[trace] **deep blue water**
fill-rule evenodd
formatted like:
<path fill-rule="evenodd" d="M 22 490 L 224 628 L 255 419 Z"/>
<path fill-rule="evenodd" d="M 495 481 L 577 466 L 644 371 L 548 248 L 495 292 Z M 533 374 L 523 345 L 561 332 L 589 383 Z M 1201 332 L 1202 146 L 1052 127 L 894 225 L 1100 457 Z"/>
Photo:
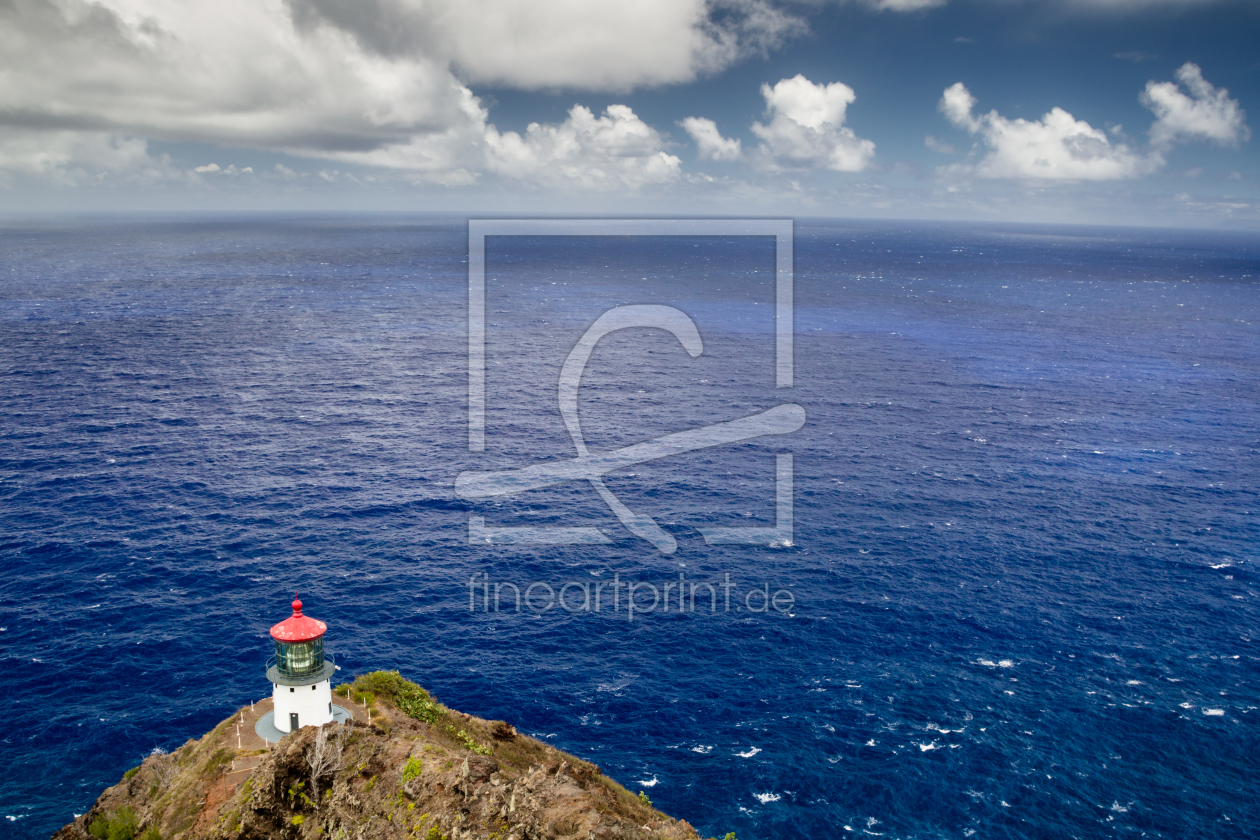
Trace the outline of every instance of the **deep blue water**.
<path fill-rule="evenodd" d="M 797 221 L 795 387 L 773 387 L 773 257 L 766 240 L 500 240 L 487 247 L 487 452 L 466 451 L 466 237 L 463 219 L 246 220 L 7 225 L 0 232 L 0 645 L 8 692 L 0 750 L 0 835 L 39 838 L 62 826 L 153 747 L 174 748 L 267 691 L 268 631 L 295 593 L 324 621 L 344 674 L 395 667 L 466 712 L 502 719 L 584 758 L 707 834 L 765 837 L 1248 837 L 1258 830 L 1260 753 L 1260 237 L 1190 232 Z M 454 496 L 456 474 L 573 456 L 555 401 L 559 366 L 578 335 L 604 310 L 623 303 L 669 303 L 695 318 L 706 345 L 696 360 L 661 331 L 620 332 L 600 343 L 582 383 L 583 432 L 597 451 L 795 401 L 809 414 L 800 433 L 658 461 L 609 476 L 609 489 L 677 537 L 678 553 L 667 557 L 621 528 L 590 485 L 569 484 L 475 505 Z M 469 611 L 469 576 L 516 584 L 678 579 L 738 581 L 736 607 L 752 584 L 793 592 L 792 611 L 660 613 Z M 696 527 L 772 522 L 774 452 L 795 456 L 795 539 L 790 546 L 705 546 Z M 597 524 L 614 540 L 601 546 L 468 545 L 470 513 L 496 526 Z"/>

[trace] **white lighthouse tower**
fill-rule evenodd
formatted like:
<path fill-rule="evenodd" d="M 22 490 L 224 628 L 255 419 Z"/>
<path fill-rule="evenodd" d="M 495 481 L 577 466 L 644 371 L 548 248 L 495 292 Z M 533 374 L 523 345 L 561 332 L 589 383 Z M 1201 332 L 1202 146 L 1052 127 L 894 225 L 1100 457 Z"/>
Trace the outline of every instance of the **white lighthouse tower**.
<path fill-rule="evenodd" d="M 301 600 L 292 602 L 293 615 L 271 628 L 270 633 L 275 645 L 275 655 L 268 663 L 267 676 L 273 685 L 274 714 L 272 725 L 283 735 L 305 726 L 319 726 L 340 718 L 336 711 L 348 716 L 345 710 L 332 704 L 330 681 L 336 669 L 333 658 L 325 655 L 324 644 L 326 624 L 303 614 Z"/>

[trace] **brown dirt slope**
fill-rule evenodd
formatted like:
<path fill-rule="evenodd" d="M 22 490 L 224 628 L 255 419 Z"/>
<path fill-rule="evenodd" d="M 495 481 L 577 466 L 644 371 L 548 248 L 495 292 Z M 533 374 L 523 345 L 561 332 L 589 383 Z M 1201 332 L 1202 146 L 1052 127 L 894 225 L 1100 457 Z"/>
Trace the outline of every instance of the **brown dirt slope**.
<path fill-rule="evenodd" d="M 270 706 L 245 707 L 209 733 L 168 755 L 153 755 L 102 794 L 90 810 L 54 834 L 54 840 L 444 840 L 560 840 L 697 839 L 688 823 L 670 818 L 601 773 L 600 768 L 517 732 L 505 722 L 486 721 L 448 709 L 394 672 L 374 672 L 336 690 L 358 719 L 346 724 L 304 729 L 266 750 L 253 734 L 253 720 Z M 330 769 L 314 775 L 311 761 L 322 750 Z"/>

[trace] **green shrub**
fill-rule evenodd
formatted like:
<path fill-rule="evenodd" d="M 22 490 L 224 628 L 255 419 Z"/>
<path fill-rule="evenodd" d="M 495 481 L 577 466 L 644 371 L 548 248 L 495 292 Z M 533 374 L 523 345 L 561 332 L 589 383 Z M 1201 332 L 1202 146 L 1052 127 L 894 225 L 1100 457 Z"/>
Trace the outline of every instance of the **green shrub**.
<path fill-rule="evenodd" d="M 301 815 L 295 815 L 291 820 L 291 824 L 295 826 L 300 826 L 305 822 L 305 817 Z"/>
<path fill-rule="evenodd" d="M 461 729 L 455 733 L 457 738 L 469 749 L 474 752 L 481 755 L 487 755 L 491 752 L 490 748 L 482 745 L 476 741 L 462 729 Z"/>
<path fill-rule="evenodd" d="M 157 826 L 151 826 L 140 835 L 139 840 L 162 840 L 161 833 Z"/>
<path fill-rule="evenodd" d="M 403 780 L 404 784 L 420 776 L 422 771 L 422 763 L 420 759 L 416 758 L 412 758 L 407 761 L 403 771 Z"/>
<path fill-rule="evenodd" d="M 123 778 L 127 780 L 133 778 L 139 771 L 141 767 L 137 766 L 132 768 L 131 768 L 125 772 Z"/>
<path fill-rule="evenodd" d="M 125 806 L 107 817 L 103 815 L 93 820 L 88 830 L 91 835 L 98 840 L 135 840 L 138 823 L 137 816 L 132 808 Z"/>
<path fill-rule="evenodd" d="M 645 791 L 640 791 L 638 795 L 638 801 L 643 804 L 649 807 L 652 807 L 652 803 L 650 799 L 647 795 Z"/>
<path fill-rule="evenodd" d="M 428 723 L 434 723 L 442 717 L 444 711 L 423 688 L 405 679 L 396 671 L 377 671 L 357 677 L 352 690 L 390 697 L 397 708 L 412 718 Z"/>

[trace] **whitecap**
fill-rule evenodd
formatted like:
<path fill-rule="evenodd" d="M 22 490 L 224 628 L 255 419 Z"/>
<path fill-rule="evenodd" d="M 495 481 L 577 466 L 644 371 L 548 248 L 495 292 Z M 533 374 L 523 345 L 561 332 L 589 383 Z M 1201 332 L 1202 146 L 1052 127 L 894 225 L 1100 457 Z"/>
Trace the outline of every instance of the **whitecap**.
<path fill-rule="evenodd" d="M 776 802 L 781 800 L 781 795 L 774 793 L 758 793 L 753 796 L 762 804 L 766 804 L 772 802 Z"/>
<path fill-rule="evenodd" d="M 636 783 L 643 787 L 652 787 L 656 786 L 659 782 L 659 780 L 655 774 L 650 780 L 641 780 Z"/>
<path fill-rule="evenodd" d="M 597 692 L 614 692 L 622 690 L 632 683 L 638 675 L 632 675 L 611 683 L 602 683 L 597 685 Z"/>
<path fill-rule="evenodd" d="M 924 752 L 940 748 L 935 741 L 934 741 L 929 744 L 918 744 L 919 749 Z"/>
<path fill-rule="evenodd" d="M 1128 808 L 1119 804 L 1118 801 L 1113 801 L 1110 810 L 1114 812 L 1120 813 L 1124 813 L 1128 812 Z"/>
<path fill-rule="evenodd" d="M 761 752 L 761 749 L 754 746 L 745 752 L 740 752 L 736 753 L 737 756 L 745 758 L 750 758 Z"/>
<path fill-rule="evenodd" d="M 1125 685 L 1134 686 L 1139 686 L 1145 684 L 1141 681 L 1137 680 L 1128 680 Z"/>
<path fill-rule="evenodd" d="M 987 667 L 998 667 L 1004 669 L 1014 667 L 1015 663 L 1012 659 L 1001 659 L 995 662 L 995 661 L 985 658 L 977 659 L 977 664 Z"/>
<path fill-rule="evenodd" d="M 1223 709 L 1205 708 L 1202 713 L 1207 716 L 1222 716 L 1226 713 Z"/>
<path fill-rule="evenodd" d="M 691 748 L 693 752 L 701 754 L 708 754 L 712 751 L 713 747 L 712 745 L 698 745 Z"/>

